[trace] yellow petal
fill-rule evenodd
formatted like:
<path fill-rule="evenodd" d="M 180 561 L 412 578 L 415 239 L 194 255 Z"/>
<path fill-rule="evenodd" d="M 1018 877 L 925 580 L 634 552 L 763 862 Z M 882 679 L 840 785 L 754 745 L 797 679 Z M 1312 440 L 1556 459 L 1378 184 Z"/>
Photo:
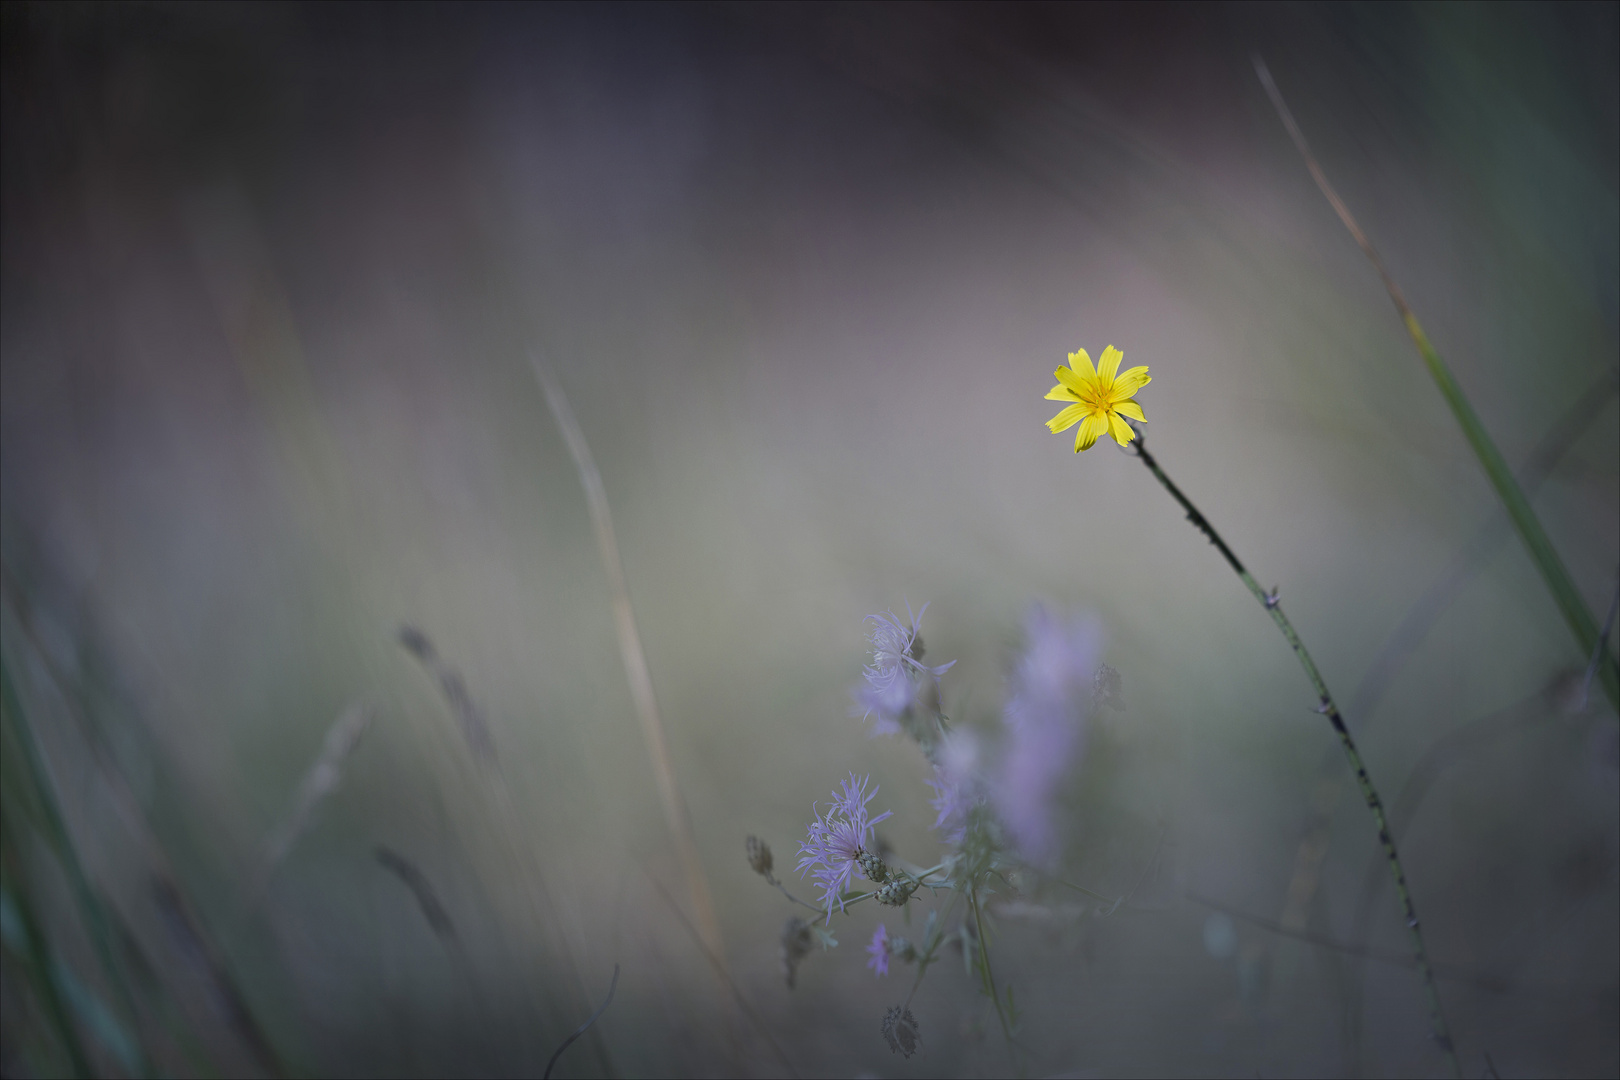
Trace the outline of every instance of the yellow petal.
<path fill-rule="evenodd" d="M 1095 413 L 1089 413 L 1082 421 L 1078 430 L 1074 451 L 1078 453 L 1090 448 L 1107 428 L 1107 421 L 1101 416 Z"/>
<path fill-rule="evenodd" d="M 1080 373 L 1067 367 L 1058 367 L 1054 373 L 1054 377 L 1058 379 L 1059 383 L 1075 392 L 1077 396 L 1087 387 L 1087 377 L 1083 377 Z M 1089 375 L 1089 363 L 1087 369 Z M 1090 378 L 1094 378 L 1093 374 Z"/>
<path fill-rule="evenodd" d="M 1131 397 L 1151 380 L 1146 366 L 1139 366 L 1130 369 L 1117 376 L 1113 385 L 1114 396 L 1119 399 L 1123 399 Z"/>
<path fill-rule="evenodd" d="M 1108 345 L 1103 352 L 1097 364 L 1097 374 L 1105 383 L 1112 381 L 1115 377 L 1123 354 L 1112 345 Z"/>
<path fill-rule="evenodd" d="M 1074 401 L 1079 400 L 1079 395 L 1074 391 L 1062 385 L 1059 385 L 1054 387 L 1046 393 L 1045 400 L 1064 401 Z"/>
<path fill-rule="evenodd" d="M 1088 413 L 1086 408 L 1079 404 L 1073 404 L 1064 409 L 1046 423 L 1050 430 L 1054 433 L 1063 431 L 1072 426 Z"/>
<path fill-rule="evenodd" d="M 1076 375 L 1090 379 L 1095 379 L 1096 373 L 1088 354 L 1083 348 L 1069 355 L 1070 366 Z"/>
<path fill-rule="evenodd" d="M 1108 416 L 1110 433 L 1118 444 L 1123 447 L 1129 444 L 1135 437 L 1134 432 L 1117 413 L 1110 412 Z"/>
<path fill-rule="evenodd" d="M 1124 401 L 1115 403 L 1113 407 L 1114 411 L 1126 417 L 1145 423 L 1145 418 L 1139 405 L 1134 401 Z"/>

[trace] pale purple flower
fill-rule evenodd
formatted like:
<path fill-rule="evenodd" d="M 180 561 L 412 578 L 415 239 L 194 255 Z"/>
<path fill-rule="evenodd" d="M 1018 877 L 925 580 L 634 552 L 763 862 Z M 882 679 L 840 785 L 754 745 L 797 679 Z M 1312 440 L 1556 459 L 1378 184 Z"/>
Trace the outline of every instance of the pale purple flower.
<path fill-rule="evenodd" d="M 866 620 L 872 624 L 870 637 L 873 659 L 864 669 L 864 683 L 853 691 L 857 703 L 852 713 L 859 711 L 864 718 L 877 714 L 872 734 L 896 734 L 902 731 L 897 721 L 913 706 L 917 693 L 917 680 L 925 676 L 936 680 L 953 665 L 955 661 L 936 667 L 923 666 L 919 658 L 921 651 L 917 643 L 921 617 L 928 607 L 926 602 L 914 616 L 907 604 L 909 625 L 903 623 L 891 612 L 869 615 Z"/>
<path fill-rule="evenodd" d="M 1026 623 L 1027 646 L 1017 668 L 1012 693 L 1005 710 L 1008 739 L 991 795 L 998 815 L 1018 851 L 1032 864 L 1046 864 L 1057 854 L 1059 843 L 1051 805 L 1059 783 L 1083 751 L 1085 714 L 1092 697 L 1092 678 L 1101 656 L 1102 634 L 1096 621 L 1083 615 L 1064 622 L 1038 605 L 1032 608 Z"/>
<path fill-rule="evenodd" d="M 835 791 L 827 812 L 821 812 L 813 805 L 816 818 L 808 827 L 808 837 L 800 846 L 800 857 L 797 868 L 801 876 L 813 869 L 815 882 L 822 888 L 829 919 L 834 905 L 843 910 L 843 894 L 849 889 L 860 856 L 870 849 L 877 823 L 891 816 L 891 810 L 870 818 L 866 806 L 876 795 L 878 787 L 866 792 L 869 777 L 858 779 L 852 771 L 849 777 L 842 785 L 842 793 Z"/>
<path fill-rule="evenodd" d="M 950 845 L 960 844 L 965 837 L 968 817 L 973 808 L 982 802 L 982 789 L 977 776 L 977 743 L 970 732 L 957 729 L 942 744 L 933 777 L 926 781 L 935 793 L 931 803 L 937 815 L 933 826 Z"/>
<path fill-rule="evenodd" d="M 887 976 L 889 967 L 890 953 L 886 925 L 879 923 L 866 950 L 869 955 L 869 959 L 866 966 L 874 969 L 877 976 Z"/>

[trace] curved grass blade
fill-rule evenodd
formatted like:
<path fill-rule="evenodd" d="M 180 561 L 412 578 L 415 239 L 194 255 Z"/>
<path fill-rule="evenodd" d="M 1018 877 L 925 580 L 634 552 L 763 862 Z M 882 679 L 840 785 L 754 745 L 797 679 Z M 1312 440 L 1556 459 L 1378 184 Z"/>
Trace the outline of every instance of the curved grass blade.
<path fill-rule="evenodd" d="M 321 804 L 340 787 L 345 763 L 368 729 L 373 717 L 371 708 L 361 702 L 348 707 L 328 729 L 320 753 L 305 773 L 288 814 L 267 839 L 259 868 L 249 894 L 248 910 L 256 911 L 273 876 L 296 844 L 310 828 Z"/>
<path fill-rule="evenodd" d="M 458 941 L 455 927 L 447 911 L 428 879 L 416 866 L 403 856 L 388 847 L 380 845 L 374 849 L 374 856 L 379 864 L 388 870 L 410 890 L 430 927 L 436 936 L 447 942 Z"/>
<path fill-rule="evenodd" d="M 398 632 L 398 641 L 436 679 L 469 748 L 481 766 L 492 766 L 496 760 L 495 746 L 488 727 L 472 700 L 460 671 L 442 659 L 423 631 L 411 625 L 403 625 Z"/>
<path fill-rule="evenodd" d="M 563 1051 L 589 1029 L 594 1022 L 602 1015 L 611 1003 L 615 991 L 620 969 L 616 962 L 607 996 L 600 1007 L 577 1029 L 564 1040 L 549 1060 L 543 1075 L 543 1080 L 549 1080 L 552 1070 Z"/>

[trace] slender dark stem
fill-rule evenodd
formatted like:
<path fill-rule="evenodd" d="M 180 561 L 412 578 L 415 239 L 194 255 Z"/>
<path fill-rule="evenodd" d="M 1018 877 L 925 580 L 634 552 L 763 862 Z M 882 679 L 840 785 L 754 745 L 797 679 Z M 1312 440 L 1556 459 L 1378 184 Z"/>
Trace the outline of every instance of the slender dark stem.
<path fill-rule="evenodd" d="M 602 1004 L 583 1024 L 566 1038 L 553 1054 L 547 1065 L 543 1075 L 543 1080 L 549 1080 L 553 1068 L 564 1050 L 588 1030 L 593 1023 L 604 1013 L 612 1001 L 620 969 L 616 962 L 607 995 Z"/>
<path fill-rule="evenodd" d="M 1012 1031 L 1007 1017 L 1002 1005 L 991 967 L 981 905 L 977 893 L 977 884 L 970 886 L 968 897 L 970 906 L 974 919 L 982 973 L 986 988 L 993 1000 L 1010 1053 L 1013 1041 Z"/>
<path fill-rule="evenodd" d="M 788 891 L 783 883 L 768 872 L 765 876 L 768 883 L 775 887 L 790 901 L 813 911 L 824 914 L 823 909 L 801 900 Z"/>
<path fill-rule="evenodd" d="M 936 961 L 938 950 L 946 935 L 945 925 L 962 893 L 962 889 L 954 889 L 950 899 L 935 925 L 934 930 L 925 943 L 924 951 L 917 964 L 917 973 L 910 991 L 903 1004 L 903 1008 L 908 1008 L 918 989 L 929 966 Z"/>
<path fill-rule="evenodd" d="M 1320 703 L 1317 711 L 1324 715 L 1338 736 L 1373 820 L 1394 881 L 1410 936 L 1413 956 L 1427 993 L 1433 1035 L 1447 1059 L 1452 1075 L 1461 1077 L 1460 1067 L 1445 1019 L 1413 901 L 1380 798 L 1351 735 L 1324 680 L 1300 638 L 1281 608 L 1276 592 L 1267 593 L 1251 575 L 1204 516 L 1176 486 L 1145 447 L 1145 438 L 1139 433 L 1133 444 L 1135 454 L 1186 512 L 1189 521 L 1214 544 L 1251 593 L 1260 602 L 1288 642 L 1314 686 Z"/>

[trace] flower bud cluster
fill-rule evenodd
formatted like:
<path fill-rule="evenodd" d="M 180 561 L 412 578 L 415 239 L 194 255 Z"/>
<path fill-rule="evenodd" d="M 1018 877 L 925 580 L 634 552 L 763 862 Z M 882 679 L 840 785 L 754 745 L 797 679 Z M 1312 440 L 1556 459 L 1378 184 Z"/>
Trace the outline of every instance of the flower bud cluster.
<path fill-rule="evenodd" d="M 890 906 L 902 906 L 910 899 L 916 888 L 915 883 L 908 879 L 895 877 L 880 886 L 875 897 L 878 903 Z"/>

